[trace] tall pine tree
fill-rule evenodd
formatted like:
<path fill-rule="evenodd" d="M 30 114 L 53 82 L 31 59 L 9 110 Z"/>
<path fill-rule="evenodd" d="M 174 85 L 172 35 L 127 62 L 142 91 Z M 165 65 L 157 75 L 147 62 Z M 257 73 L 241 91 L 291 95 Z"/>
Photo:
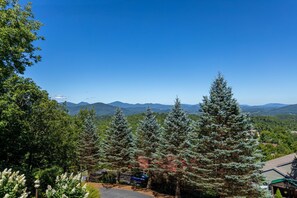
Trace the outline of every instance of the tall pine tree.
<path fill-rule="evenodd" d="M 113 117 L 108 130 L 107 131 L 106 136 L 104 142 L 104 149 L 105 163 L 109 166 L 117 171 L 117 182 L 119 182 L 121 170 L 129 168 L 133 162 L 134 154 L 134 145 L 131 128 L 129 126 L 128 122 L 121 109 L 117 108 L 114 116 Z"/>
<path fill-rule="evenodd" d="M 152 178 L 154 175 L 155 167 L 153 163 L 154 160 L 156 156 L 156 151 L 160 142 L 159 143 L 160 133 L 160 126 L 157 121 L 153 113 L 149 107 L 147 110 L 144 118 L 140 123 L 137 129 L 136 147 L 137 149 L 137 157 L 141 157 L 147 164 L 146 170 L 149 177 L 148 183 L 147 184 L 147 188 L 150 189 L 151 188 Z"/>
<path fill-rule="evenodd" d="M 167 116 L 164 122 L 164 130 L 161 135 L 161 142 L 158 150 L 158 154 L 160 166 L 161 170 L 171 176 L 175 179 L 176 188 L 175 193 L 175 197 L 179 198 L 181 196 L 180 189 L 181 185 L 185 178 L 186 157 L 189 145 L 188 142 L 188 137 L 192 130 L 192 121 L 188 117 L 188 116 L 183 110 L 180 103 L 179 99 L 176 99 L 174 106 L 171 111 Z"/>
<path fill-rule="evenodd" d="M 81 126 L 82 130 L 79 136 L 78 155 L 80 167 L 81 170 L 87 170 L 89 175 L 95 171 L 97 166 L 98 166 L 100 154 L 99 142 L 99 138 L 96 125 L 96 115 L 94 110 L 81 110 L 79 114 L 78 115 L 78 119 L 80 119 Z"/>
<path fill-rule="evenodd" d="M 211 190 L 222 197 L 244 196 L 251 197 L 260 197 L 259 184 L 262 179 L 260 172 L 262 165 L 259 160 L 261 156 L 257 147 L 257 140 L 250 121 L 247 115 L 241 113 L 240 107 L 237 102 L 233 97 L 231 88 L 227 86 L 227 83 L 220 73 L 211 86 L 209 97 L 204 97 L 201 105 L 200 103 L 202 114 L 199 124 L 200 130 L 200 152 L 210 163 L 203 164 L 202 168 L 208 170 L 204 176 L 208 183 L 212 185 Z"/>

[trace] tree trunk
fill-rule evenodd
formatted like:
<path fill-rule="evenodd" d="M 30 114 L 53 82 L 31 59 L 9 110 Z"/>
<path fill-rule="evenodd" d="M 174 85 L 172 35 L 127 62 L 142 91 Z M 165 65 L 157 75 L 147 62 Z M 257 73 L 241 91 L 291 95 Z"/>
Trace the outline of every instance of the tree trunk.
<path fill-rule="evenodd" d="M 148 175 L 148 181 L 146 189 L 147 187 L 147 189 L 151 189 L 152 180 L 152 176 L 149 170 Z"/>
<path fill-rule="evenodd" d="M 176 184 L 175 197 L 176 198 L 181 198 L 180 188 L 180 184 L 179 179 L 177 179 Z"/>

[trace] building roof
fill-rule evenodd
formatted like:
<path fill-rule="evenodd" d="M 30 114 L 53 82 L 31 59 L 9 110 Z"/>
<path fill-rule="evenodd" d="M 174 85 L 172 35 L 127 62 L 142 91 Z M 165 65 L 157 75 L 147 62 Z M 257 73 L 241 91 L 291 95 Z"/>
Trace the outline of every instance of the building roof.
<path fill-rule="evenodd" d="M 268 170 L 272 168 L 280 166 L 285 164 L 292 163 L 293 160 L 296 155 L 297 154 L 293 153 L 282 157 L 267 161 L 266 163 L 265 161 L 265 165 L 262 170 L 264 170 L 262 171 Z"/>
<path fill-rule="evenodd" d="M 266 181 L 270 183 L 271 181 L 284 178 L 284 177 L 288 176 L 291 171 L 291 165 L 296 155 L 297 154 L 293 153 L 282 157 L 267 161 L 264 166 L 262 170 L 262 174 L 266 177 Z"/>

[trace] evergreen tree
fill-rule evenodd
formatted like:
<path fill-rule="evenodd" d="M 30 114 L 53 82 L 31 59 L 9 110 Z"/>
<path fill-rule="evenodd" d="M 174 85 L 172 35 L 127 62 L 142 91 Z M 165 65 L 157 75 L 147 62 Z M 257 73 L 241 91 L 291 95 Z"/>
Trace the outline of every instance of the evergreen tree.
<path fill-rule="evenodd" d="M 201 140 L 199 146 L 201 154 L 204 156 L 209 163 L 204 164 L 200 167 L 209 171 L 204 172 L 204 182 L 208 181 L 207 183 L 213 185 L 208 187 L 217 194 L 222 197 L 237 196 L 260 197 L 258 188 L 259 184 L 262 180 L 260 173 L 263 164 L 259 162 L 261 156 L 257 148 L 258 143 L 251 125 L 250 120 L 247 115 L 241 113 L 238 103 L 233 97 L 231 88 L 227 86 L 227 83 L 221 74 L 219 75 L 212 85 L 210 91 L 210 96 L 202 98 L 204 103 L 200 104 L 202 113 L 199 124 Z"/>
<path fill-rule="evenodd" d="M 134 161 L 133 159 L 134 153 L 134 145 L 131 128 L 130 128 L 126 118 L 123 114 L 121 109 L 117 108 L 106 134 L 104 146 L 105 163 L 110 167 L 117 170 L 117 182 L 119 182 L 120 177 L 120 173 L 122 169 L 127 169 L 131 166 Z"/>
<path fill-rule="evenodd" d="M 94 110 L 81 110 L 78 116 L 81 119 L 82 123 L 82 130 L 79 136 L 78 154 L 80 167 L 81 170 L 87 170 L 89 175 L 94 172 L 97 166 L 98 166 L 100 153 L 99 144 L 99 137 L 97 132 L 96 121 L 96 115 Z"/>
<path fill-rule="evenodd" d="M 274 197 L 277 198 L 283 198 L 283 197 L 279 189 L 280 188 L 278 188 Z"/>
<path fill-rule="evenodd" d="M 176 189 L 175 191 L 176 197 L 180 197 L 180 187 L 182 182 L 184 181 L 185 177 L 186 158 L 188 150 L 188 137 L 192 130 L 191 121 L 188 116 L 183 110 L 180 103 L 179 99 L 176 99 L 175 104 L 173 108 L 166 118 L 164 122 L 164 130 L 161 135 L 161 140 L 158 151 L 159 162 L 160 164 L 161 170 L 171 176 L 175 179 Z"/>
<path fill-rule="evenodd" d="M 186 174 L 188 184 L 193 187 L 202 191 L 206 194 L 209 195 L 214 194 L 211 190 L 212 186 L 213 186 L 215 181 L 210 181 L 206 175 L 211 174 L 212 170 L 210 170 L 206 169 L 206 165 L 210 164 L 213 162 L 212 161 L 208 159 L 201 153 L 201 149 L 200 147 L 202 140 L 201 142 L 200 132 L 196 124 L 195 129 L 191 134 L 190 132 L 189 139 L 189 148 L 186 157 L 188 164 Z"/>
<path fill-rule="evenodd" d="M 150 189 L 153 175 L 155 168 L 153 161 L 155 159 L 156 149 L 158 148 L 159 142 L 160 130 L 160 126 L 157 121 L 153 113 L 149 107 L 147 110 L 144 118 L 140 123 L 137 129 L 136 147 L 137 149 L 137 158 L 140 157 L 147 163 L 147 167 L 145 168 L 149 177 L 148 183 L 147 184 L 147 188 Z"/>

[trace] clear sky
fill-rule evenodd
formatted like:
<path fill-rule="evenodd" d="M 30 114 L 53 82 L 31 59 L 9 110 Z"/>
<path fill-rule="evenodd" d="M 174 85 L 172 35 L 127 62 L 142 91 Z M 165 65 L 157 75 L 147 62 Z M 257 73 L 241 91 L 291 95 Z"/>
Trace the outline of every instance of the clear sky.
<path fill-rule="evenodd" d="M 35 17 L 44 24 L 40 32 L 47 39 L 41 43 L 43 60 L 27 70 L 25 76 L 32 78 L 39 86 L 48 91 L 52 98 L 66 99 L 73 102 L 85 101 L 90 102 L 103 102 L 107 103 L 118 100 L 133 103 L 155 102 L 167 104 L 173 103 L 175 97 L 179 96 L 182 102 L 192 104 L 201 102 L 202 96 L 207 95 L 211 84 L 219 71 L 223 74 L 233 89 L 235 96 L 241 104 L 261 104 L 273 102 L 292 104 L 297 102 L 297 0 L 168 0 L 33 0 L 33 10 Z"/>

